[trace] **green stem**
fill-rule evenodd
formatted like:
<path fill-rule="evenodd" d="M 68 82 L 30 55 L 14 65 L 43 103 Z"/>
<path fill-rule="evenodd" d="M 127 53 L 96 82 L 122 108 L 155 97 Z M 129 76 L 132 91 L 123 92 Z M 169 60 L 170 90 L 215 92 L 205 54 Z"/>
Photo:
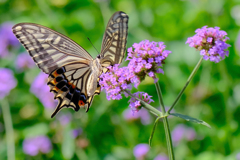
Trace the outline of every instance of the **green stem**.
<path fill-rule="evenodd" d="M 14 133 L 12 121 L 11 114 L 8 102 L 7 101 L 3 99 L 4 100 L 0 100 L 1 106 L 2 106 L 3 118 L 5 128 L 7 149 L 7 154 L 8 160 L 15 160 L 15 150 L 14 137 Z"/>
<path fill-rule="evenodd" d="M 175 158 L 173 148 L 172 142 L 171 135 L 168 122 L 167 117 L 163 117 L 163 121 L 165 133 L 166 138 L 167 142 L 168 151 L 169 157 L 170 160 L 175 160 Z M 160 106 L 163 113 L 165 115 L 166 112 L 165 109 L 164 105 L 161 91 L 159 83 L 157 83 L 159 82 L 155 83 L 156 88 L 159 99 Z"/>
<path fill-rule="evenodd" d="M 170 113 L 170 112 L 174 107 L 179 100 L 185 90 L 195 74 L 200 66 L 201 63 L 203 59 L 203 57 L 201 57 L 194 69 L 190 75 L 185 85 L 180 92 L 170 108 L 167 112 L 169 115 Z"/>
<path fill-rule="evenodd" d="M 162 113 L 163 112 L 161 112 L 152 106 L 145 102 L 139 98 L 130 93 L 130 91 L 126 90 L 124 91 L 132 97 L 136 99 L 141 102 L 141 103 L 144 107 L 145 108 L 158 117 L 162 117 L 163 116 Z"/>
<path fill-rule="evenodd" d="M 161 117 L 157 117 L 157 119 L 155 121 L 154 126 L 152 130 L 152 132 L 149 138 L 149 146 L 151 146 L 154 133 L 159 120 Z"/>

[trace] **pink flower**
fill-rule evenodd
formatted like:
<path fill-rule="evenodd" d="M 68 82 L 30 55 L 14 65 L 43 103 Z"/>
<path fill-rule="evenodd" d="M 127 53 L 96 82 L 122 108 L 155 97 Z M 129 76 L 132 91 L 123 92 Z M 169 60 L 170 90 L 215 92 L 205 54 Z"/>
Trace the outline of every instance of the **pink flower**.
<path fill-rule="evenodd" d="M 165 73 L 158 67 L 162 67 L 162 64 L 164 64 L 164 61 L 171 51 L 165 50 L 164 50 L 166 46 L 165 46 L 163 42 L 149 42 L 149 40 L 145 40 L 138 43 L 134 43 L 133 46 L 128 49 L 128 56 L 126 60 L 129 60 L 128 69 L 132 72 L 142 81 L 147 75 L 153 78 L 156 83 L 157 79 L 155 75 L 155 73 Z"/>
<path fill-rule="evenodd" d="M 129 101 L 130 105 L 129 105 L 133 112 L 134 114 L 134 112 L 138 112 L 142 107 L 141 103 L 139 103 L 141 102 L 132 97 Z M 144 92 L 137 92 L 133 94 L 134 96 L 138 97 L 138 98 L 143 100 L 145 102 L 149 104 L 152 102 L 155 102 L 150 98 L 153 97 Z"/>
<path fill-rule="evenodd" d="M 35 66 L 35 64 L 33 60 L 29 54 L 24 52 L 24 53 L 19 54 L 17 57 L 16 61 L 16 65 L 17 69 L 22 70 L 26 68 L 31 68 Z"/>
<path fill-rule="evenodd" d="M 136 145 L 134 148 L 133 153 L 136 158 L 137 159 L 141 159 L 146 156 L 146 155 L 148 152 L 150 148 L 148 144 L 141 143 L 141 144 Z"/>
<path fill-rule="evenodd" d="M 9 94 L 12 89 L 16 87 L 17 83 L 17 82 L 13 74 L 12 70 L 11 70 L 7 68 L 0 68 L 0 99 L 2 99 Z"/>
<path fill-rule="evenodd" d="M 134 87 L 137 87 L 140 83 L 140 81 L 136 75 L 134 75 L 134 73 L 130 71 L 128 67 L 119 68 L 119 64 L 116 64 L 113 66 L 108 67 L 109 71 L 110 72 L 103 73 L 100 77 L 99 85 L 100 83 L 101 87 L 101 90 L 105 89 L 107 94 L 107 98 L 108 100 L 112 99 L 114 100 L 118 100 L 122 98 L 121 93 L 124 92 L 125 89 L 132 89 L 131 84 L 134 84 Z"/>
<path fill-rule="evenodd" d="M 195 31 L 196 33 L 197 34 L 192 37 L 189 37 L 186 42 L 187 43 L 188 43 L 190 47 L 194 47 L 201 52 L 200 53 L 203 57 L 203 59 L 212 61 L 216 63 L 224 59 L 226 58 L 224 57 L 229 55 L 229 51 L 227 51 L 228 47 L 230 47 L 230 45 L 225 42 L 230 38 L 226 37 L 227 33 L 224 31 L 218 30 L 220 29 L 219 27 L 211 28 L 212 27 L 207 28 L 207 26 L 205 26 L 200 29 L 198 29 Z"/>

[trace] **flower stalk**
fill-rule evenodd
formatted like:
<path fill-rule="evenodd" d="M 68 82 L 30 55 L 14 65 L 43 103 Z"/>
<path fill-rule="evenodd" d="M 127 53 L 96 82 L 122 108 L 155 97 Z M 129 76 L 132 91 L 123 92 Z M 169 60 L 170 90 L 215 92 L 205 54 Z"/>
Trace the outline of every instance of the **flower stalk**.
<path fill-rule="evenodd" d="M 6 136 L 7 153 L 8 160 L 15 160 L 15 150 L 14 137 L 14 133 L 12 121 L 11 114 L 8 102 L 5 100 L 4 99 L 0 100 L 0 101 L 3 113 L 3 118 L 5 126 Z"/>
<path fill-rule="evenodd" d="M 174 152 L 172 142 L 171 133 L 170 131 L 168 122 L 167 117 L 164 116 L 163 118 L 163 122 L 164 126 L 165 134 L 167 142 L 167 145 L 169 157 L 170 160 L 175 160 Z M 166 113 L 164 105 L 161 91 L 159 83 L 157 83 L 159 82 L 155 83 L 156 88 L 159 100 L 159 101 L 161 108 L 162 111 L 165 116 L 165 112 Z"/>
<path fill-rule="evenodd" d="M 149 141 L 149 146 L 153 145 L 152 144 L 153 134 L 154 136 L 155 130 L 159 120 L 161 117 L 157 117 L 154 123 L 154 124 L 151 135 L 150 134 Z"/>

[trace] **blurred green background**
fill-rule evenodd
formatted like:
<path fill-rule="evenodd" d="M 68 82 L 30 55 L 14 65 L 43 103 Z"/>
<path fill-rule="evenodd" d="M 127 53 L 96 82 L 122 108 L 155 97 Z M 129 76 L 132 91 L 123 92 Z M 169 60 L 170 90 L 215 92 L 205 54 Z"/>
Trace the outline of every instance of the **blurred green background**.
<path fill-rule="evenodd" d="M 211 125 L 212 129 L 176 118 L 169 118 L 170 129 L 180 136 L 173 145 L 177 160 L 232 160 L 240 158 L 240 128 L 240 71 L 240 39 L 238 41 L 240 20 L 240 0 L 192 0 L 178 1 L 174 0 L 162 1 L 124 0 L 117 1 L 99 0 L 92 1 L 80 0 L 32 0 L 0 0 L 0 25 L 9 22 L 13 24 L 24 22 L 29 22 L 41 24 L 66 35 L 82 46 L 95 58 L 98 54 L 87 39 L 88 36 L 96 48 L 100 51 L 102 38 L 107 22 L 113 13 L 120 10 L 126 12 L 129 16 L 129 28 L 127 48 L 131 47 L 133 43 L 138 43 L 143 40 L 147 39 L 151 41 L 163 41 L 172 53 L 167 58 L 164 67 L 165 74 L 158 75 L 163 94 L 165 106 L 170 106 L 182 88 L 194 67 L 200 58 L 199 52 L 185 44 L 188 37 L 193 36 L 196 29 L 207 25 L 211 27 L 217 26 L 228 33 L 230 48 L 230 55 L 224 60 L 217 64 L 205 60 L 175 108 L 175 112 L 185 114 L 205 121 Z M 40 71 L 37 67 L 29 68 L 25 67 L 20 72 L 16 65 L 16 60 L 19 53 L 25 52 L 24 48 L 19 45 L 14 46 L 8 45 L 8 54 L 0 59 L 0 68 L 8 68 L 12 70 L 17 81 L 16 87 L 11 90 L 10 94 L 1 100 L 1 106 L 10 105 L 12 123 L 3 121 L 3 111 L 0 107 L 0 159 L 7 159 L 7 152 L 6 123 L 12 124 L 14 131 L 15 156 L 17 160 L 28 159 L 51 159 L 110 160 L 127 160 L 136 159 L 133 154 L 134 147 L 141 143 L 148 143 L 155 116 L 146 113 L 129 119 L 123 116 L 128 106 L 128 99 L 124 98 L 119 101 L 108 101 L 104 92 L 95 97 L 88 114 L 82 109 L 75 113 L 72 109 L 65 109 L 53 119 L 49 117 L 55 108 L 46 108 L 36 96 L 30 91 L 31 85 Z M 163 124 L 159 123 L 153 139 L 153 144 L 148 153 L 142 158 L 148 160 L 154 159 L 158 154 L 167 155 L 167 150 Z M 40 136 L 49 138 L 51 147 L 46 152 L 42 151 L 31 156 L 23 149 L 23 145 L 28 140 Z M 155 102 L 151 104 L 159 109 L 159 105 L 153 80 L 149 78 L 142 82 L 138 89 L 152 95 Z M 180 125 L 185 131 L 177 130 Z M 3 42 L 0 36 L 0 44 Z M 124 62 L 123 66 L 128 63 Z"/>

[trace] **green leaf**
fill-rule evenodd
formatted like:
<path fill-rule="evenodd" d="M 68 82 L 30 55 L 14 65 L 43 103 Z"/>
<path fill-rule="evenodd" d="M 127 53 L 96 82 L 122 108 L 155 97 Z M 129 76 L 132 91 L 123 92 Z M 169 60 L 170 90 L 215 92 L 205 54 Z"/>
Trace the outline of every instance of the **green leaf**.
<path fill-rule="evenodd" d="M 161 117 L 158 117 L 155 121 L 154 126 L 152 130 L 152 132 L 149 138 L 149 145 L 151 148 L 153 136 L 157 125 L 159 120 Z"/>
<path fill-rule="evenodd" d="M 210 128 L 212 127 L 207 123 L 206 122 L 192 117 L 185 115 L 177 113 L 170 113 L 170 115 L 171 115 L 187 120 L 185 121 L 190 121 L 196 123 L 204 125 Z"/>

